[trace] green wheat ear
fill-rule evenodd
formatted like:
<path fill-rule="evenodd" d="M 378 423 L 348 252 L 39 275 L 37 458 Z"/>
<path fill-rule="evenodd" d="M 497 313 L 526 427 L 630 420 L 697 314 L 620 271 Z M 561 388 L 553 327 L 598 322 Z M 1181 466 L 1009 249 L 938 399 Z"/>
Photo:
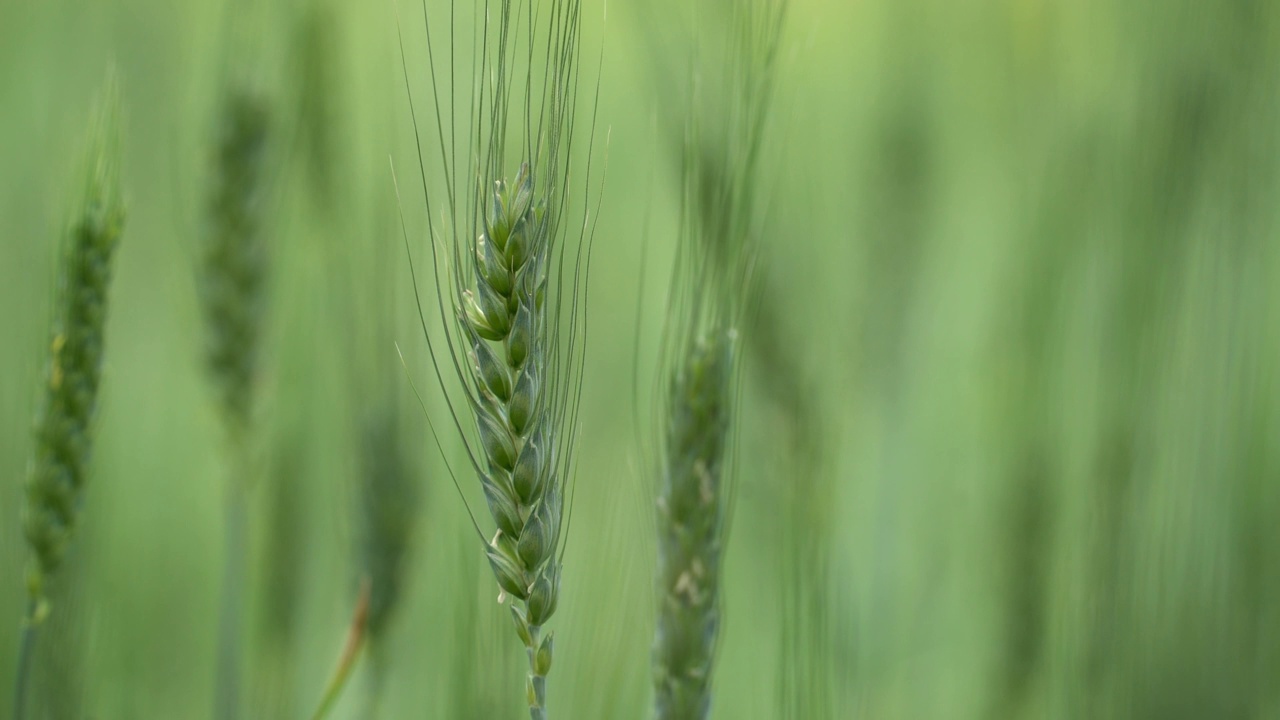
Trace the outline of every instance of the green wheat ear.
<path fill-rule="evenodd" d="M 545 717 L 545 677 L 552 661 L 553 634 L 541 635 L 541 627 L 550 619 L 558 603 L 560 564 L 556 558 L 563 507 L 563 497 L 554 441 L 558 432 L 546 394 L 546 382 L 550 375 L 545 294 L 548 259 L 548 240 L 545 202 L 534 198 L 533 180 L 526 164 L 513 183 L 497 182 L 485 230 L 476 246 L 476 292 L 467 291 L 461 321 L 470 341 L 472 378 L 480 399 L 474 406 L 482 451 L 488 468 L 479 478 L 498 532 L 485 550 L 503 592 L 523 602 L 511 606 L 517 633 L 526 647 L 530 667 L 527 692 L 532 718 Z"/>
<path fill-rule="evenodd" d="M 440 337 L 428 328 L 421 301 L 418 306 L 436 377 L 482 489 L 495 530 L 486 532 L 475 527 L 500 590 L 499 601 L 513 600 L 510 611 L 529 664 L 524 693 L 532 720 L 547 718 L 547 678 L 553 659 L 553 634 L 545 631 L 558 606 L 567 479 L 571 473 L 586 343 L 585 295 L 594 224 L 584 215 L 582 225 L 569 231 L 563 223 L 569 204 L 567 187 L 574 135 L 582 7 L 579 0 L 552 0 L 534 21 L 532 6 L 500 2 L 492 15 L 493 30 L 477 37 L 476 57 L 480 58 L 470 101 L 480 110 L 477 132 L 453 126 L 454 110 L 440 108 L 436 88 L 454 84 L 434 82 L 442 67 L 429 55 L 439 146 L 437 158 L 447 185 L 443 193 L 428 186 L 424 155 L 418 156 L 428 210 L 438 201 L 453 221 L 429 234 L 436 285 L 449 291 L 436 293 L 436 310 L 445 332 Z M 586 151 L 585 187 L 590 187 L 594 117 Z M 462 388 L 451 388 L 440 367 L 451 365 Z M 454 147 L 448 138 L 463 138 L 468 147 Z M 518 133 L 507 121 L 519 121 Z"/>
<path fill-rule="evenodd" d="M 26 487 L 23 521 L 25 535 L 34 557 L 28 574 L 28 592 L 35 603 L 41 601 L 44 579 L 58 569 L 75 528 L 88 474 L 93 441 L 93 425 L 105 348 L 105 328 L 113 257 L 124 229 L 125 209 L 121 196 L 119 178 L 118 100 L 114 81 L 109 81 L 106 96 L 92 129 L 87 164 L 88 173 L 83 197 L 66 233 L 43 400 L 36 420 L 35 450 Z"/>
<path fill-rule="evenodd" d="M 738 4 L 693 3 L 699 36 L 690 43 L 694 70 L 687 82 L 689 97 L 678 144 L 683 198 L 676 262 L 673 272 L 661 372 L 666 384 L 657 467 L 649 474 L 657 478 L 658 612 L 652 652 L 655 716 L 659 720 L 704 720 L 710 713 L 714 664 L 723 599 L 721 589 L 726 515 L 731 512 L 730 446 L 736 420 L 734 395 L 740 357 L 736 335 L 756 287 L 752 279 L 758 251 L 761 200 L 758 192 L 760 155 L 780 31 L 788 0 L 747 0 Z M 704 12 L 724 25 L 700 25 Z M 710 99 L 723 96 L 721 104 L 708 104 Z"/>
<path fill-rule="evenodd" d="M 222 100 L 213 159 L 214 177 L 206 208 L 207 226 L 199 277 L 206 332 L 206 362 L 219 394 L 220 408 L 231 435 L 242 435 L 248 428 L 258 367 L 267 264 L 263 235 L 266 156 L 269 133 L 269 116 L 266 102 L 247 90 L 233 89 Z"/>
<path fill-rule="evenodd" d="M 658 585 L 660 605 L 653 651 L 656 718 L 681 720 L 706 717 L 710 708 L 712 667 L 720 618 L 720 569 L 727 492 L 723 480 L 732 414 L 732 382 L 735 349 L 732 332 L 710 331 L 693 342 L 681 360 L 669 388 L 666 435 L 658 500 Z"/>
<path fill-rule="evenodd" d="M 43 395 L 35 422 L 34 449 L 26 485 L 22 516 L 24 534 L 32 555 L 27 574 L 28 608 L 19 646 L 12 718 L 25 718 L 27 693 L 38 628 L 48 612 L 44 582 L 58 570 L 77 525 L 91 461 L 95 415 L 105 350 L 105 331 L 113 258 L 124 228 L 125 212 L 120 190 L 119 101 L 114 75 L 109 76 L 98 113 L 92 122 L 86 162 L 86 185 L 66 231 L 53 317 L 49 359 L 46 368 Z"/>
<path fill-rule="evenodd" d="M 264 235 L 265 203 L 268 187 L 267 166 L 271 132 L 269 105 L 265 98 L 240 84 L 225 88 L 218 111 L 198 278 L 206 335 L 205 360 L 217 398 L 235 474 L 226 488 L 225 547 L 217 672 L 215 717 L 228 719 L 240 717 L 241 618 L 247 540 L 251 426 L 260 353 L 268 266 Z"/>

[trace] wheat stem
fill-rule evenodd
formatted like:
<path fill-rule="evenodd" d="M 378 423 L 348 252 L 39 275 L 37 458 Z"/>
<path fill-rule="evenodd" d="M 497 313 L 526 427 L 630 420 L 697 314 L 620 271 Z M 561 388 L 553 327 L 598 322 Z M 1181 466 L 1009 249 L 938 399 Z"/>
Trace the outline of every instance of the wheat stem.
<path fill-rule="evenodd" d="M 39 626 L 36 615 L 37 611 L 37 602 L 33 599 L 29 599 L 27 612 L 24 619 L 19 645 L 17 668 L 15 679 L 14 706 L 13 716 L 14 720 L 23 720 L 26 716 L 26 696 L 30 682 L 31 670 L 34 660 L 35 649 Z"/>
<path fill-rule="evenodd" d="M 243 652 L 243 627 L 248 531 L 248 518 L 247 495 L 239 482 L 234 482 L 227 488 L 224 511 L 224 551 L 220 609 L 218 625 L 218 641 L 216 679 L 215 718 L 230 720 L 240 716 L 241 689 L 242 681 L 240 663 Z"/>
<path fill-rule="evenodd" d="M 547 716 L 546 705 L 546 669 L 539 669 L 536 648 L 540 642 L 541 628 L 536 626 L 530 626 L 529 631 L 532 642 L 532 647 L 526 648 L 529 664 L 527 695 L 531 720 L 546 720 Z"/>
<path fill-rule="evenodd" d="M 266 272 L 266 256 L 263 238 L 263 198 L 266 188 L 266 150 L 270 131 L 265 100 L 242 88 L 231 88 L 222 99 L 212 165 L 214 173 L 207 203 L 208 224 L 199 279 L 206 330 L 206 363 L 215 386 L 235 473 L 225 489 L 224 549 L 214 705 L 217 720 L 234 720 L 240 716 L 244 602 L 247 569 L 248 499 L 251 475 L 250 446 L 254 390 L 258 369 Z"/>

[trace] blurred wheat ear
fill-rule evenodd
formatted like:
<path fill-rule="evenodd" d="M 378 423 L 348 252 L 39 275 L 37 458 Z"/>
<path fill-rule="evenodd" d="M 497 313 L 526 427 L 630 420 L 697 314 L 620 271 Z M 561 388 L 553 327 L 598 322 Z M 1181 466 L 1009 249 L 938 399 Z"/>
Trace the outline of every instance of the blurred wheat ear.
<path fill-rule="evenodd" d="M 264 298 L 267 273 L 267 255 L 263 236 L 266 152 L 269 136 L 269 117 L 265 99 L 248 90 L 236 88 L 225 91 L 218 113 L 218 124 L 211 163 L 213 172 L 206 210 L 206 229 L 199 278 L 206 333 L 206 363 L 218 393 L 219 410 L 232 442 L 242 442 L 250 424 L 255 381 L 258 370 Z"/>
<path fill-rule="evenodd" d="M 74 211 L 66 233 L 43 396 L 35 425 L 35 445 L 26 486 L 22 515 L 24 532 L 32 556 L 27 579 L 29 606 L 21 642 L 13 718 L 24 718 L 29 670 L 37 629 L 49 610 L 45 600 L 45 580 L 58 570 L 76 527 L 90 467 L 95 415 L 105 350 L 105 331 L 113 258 L 123 232 L 125 217 L 119 178 L 119 103 L 116 79 L 110 75 L 91 128 L 83 198 Z"/>
<path fill-rule="evenodd" d="M 271 134 L 267 99 L 243 86 L 225 88 L 218 107 L 201 260 L 198 277 L 206 335 L 206 364 L 217 395 L 218 407 L 225 431 L 233 474 L 226 488 L 225 543 L 215 706 L 215 718 L 224 719 L 239 717 L 243 620 L 243 599 L 246 568 L 248 487 L 250 483 L 250 442 L 255 388 L 259 367 L 264 299 L 268 270 L 264 233 L 265 197 L 267 189 L 267 156 Z"/>
<path fill-rule="evenodd" d="M 735 351 L 732 332 L 713 332 L 698 338 L 679 362 L 670 389 L 661 483 L 658 500 L 658 574 L 659 610 L 653 653 L 656 717 L 664 719 L 705 718 L 710 711 L 712 666 L 720 619 L 720 581 L 724 521 L 727 508 L 727 489 L 723 483 L 732 407 L 732 375 Z"/>
<path fill-rule="evenodd" d="M 254 581 L 261 587 L 262 595 L 255 622 L 255 640 L 260 644 L 252 673 L 252 701 L 257 710 L 272 717 L 291 717 L 297 714 L 297 679 L 295 649 L 300 634 L 310 513 L 307 504 L 301 501 L 309 479 L 315 476 L 306 451 L 310 449 L 303 432 L 292 427 L 273 438 L 269 470 L 261 480 L 267 495 L 263 531 L 265 548 Z"/>
<path fill-rule="evenodd" d="M 652 652 L 655 717 L 661 720 L 699 720 L 710 715 L 714 666 L 724 596 L 720 595 L 722 558 L 733 502 L 732 441 L 737 423 L 737 384 L 741 354 L 738 331 L 754 332 L 749 310 L 759 286 L 755 281 L 764 204 L 759 189 L 763 139 L 786 0 L 753 0 L 722 6 L 698 2 L 690 6 L 693 34 L 688 40 L 691 70 L 683 82 L 688 95 L 683 115 L 667 119 L 680 169 L 681 221 L 660 362 L 661 392 L 657 465 L 648 474 L 657 478 L 657 618 Z"/>

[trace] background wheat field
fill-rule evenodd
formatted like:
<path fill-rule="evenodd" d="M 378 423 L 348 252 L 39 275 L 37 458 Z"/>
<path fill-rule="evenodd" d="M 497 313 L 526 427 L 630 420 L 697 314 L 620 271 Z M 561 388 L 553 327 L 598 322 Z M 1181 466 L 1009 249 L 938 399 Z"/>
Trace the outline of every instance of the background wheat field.
<path fill-rule="evenodd" d="M 742 383 L 713 718 L 1261 720 L 1280 716 L 1280 3 L 1263 0 L 792 0 L 786 23 L 759 181 L 763 229 Z M 48 341 L 59 245 L 91 104 L 112 62 L 119 80 L 127 228 L 117 256 L 91 483 L 37 659 L 32 718 L 209 718 L 214 687 L 226 456 L 205 371 L 196 265 L 227 14 L 252 16 L 255 76 L 278 121 L 265 228 L 272 270 L 252 464 L 245 717 L 308 718 L 336 660 L 359 586 L 359 416 L 367 400 L 393 397 L 420 502 L 394 616 L 380 652 L 384 718 L 524 718 L 522 651 L 445 464 L 466 465 L 452 434 L 438 451 L 426 422 L 448 425 L 410 289 L 409 265 L 429 262 L 414 140 L 393 3 L 284 0 L 233 9 L 211 0 L 0 0 L 0 715 L 10 708 L 27 558 L 19 516 Z M 591 202 L 600 201 L 588 296 L 588 351 L 550 703 L 556 718 L 650 717 L 655 558 L 654 482 L 643 442 L 680 211 L 678 160 L 668 131 L 687 72 L 684 0 L 584 2 L 581 51 L 584 97 L 601 77 Z M 405 70 L 416 102 L 430 93 L 421 6 L 401 2 Z M 369 678 L 358 671 L 331 717 L 359 718 Z M 402 242 L 391 164 L 395 164 L 411 255 Z M 484 507 L 473 477 L 458 473 L 469 503 Z"/>

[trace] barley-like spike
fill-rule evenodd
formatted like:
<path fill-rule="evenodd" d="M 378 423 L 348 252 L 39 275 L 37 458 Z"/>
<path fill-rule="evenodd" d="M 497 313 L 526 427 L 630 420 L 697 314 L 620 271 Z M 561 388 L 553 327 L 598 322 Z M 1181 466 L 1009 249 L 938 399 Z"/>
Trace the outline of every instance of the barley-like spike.
<path fill-rule="evenodd" d="M 725 508 L 722 475 L 731 418 L 733 349 L 729 335 L 721 331 L 698 339 L 690 346 L 671 384 L 659 501 L 659 557 L 658 580 L 661 605 L 655 637 L 654 654 L 656 717 L 662 720 L 692 720 L 706 717 L 710 707 L 710 676 L 719 622 L 719 594 L 721 539 Z"/>
<path fill-rule="evenodd" d="M 37 628 L 48 610 L 44 594 L 45 580 L 58 570 L 76 526 L 89 472 L 95 416 L 105 348 L 105 327 L 114 254 L 124 230 L 125 212 L 119 181 L 118 101 L 114 79 L 110 77 L 92 126 L 86 164 L 86 186 L 65 234 L 44 390 L 35 422 L 34 448 L 25 490 L 22 518 L 23 531 L 32 555 L 27 574 L 28 607 L 19 654 L 13 717 L 18 720 L 25 715 L 25 698 Z"/>

